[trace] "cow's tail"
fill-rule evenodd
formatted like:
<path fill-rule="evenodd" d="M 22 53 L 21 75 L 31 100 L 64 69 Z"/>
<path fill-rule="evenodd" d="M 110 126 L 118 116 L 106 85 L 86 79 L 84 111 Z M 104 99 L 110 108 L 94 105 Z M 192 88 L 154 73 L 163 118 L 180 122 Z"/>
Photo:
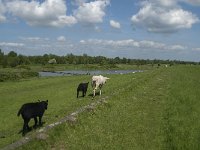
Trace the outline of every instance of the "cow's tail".
<path fill-rule="evenodd" d="M 20 115 L 22 112 L 22 106 L 18 112 L 17 116 L 21 116 Z"/>

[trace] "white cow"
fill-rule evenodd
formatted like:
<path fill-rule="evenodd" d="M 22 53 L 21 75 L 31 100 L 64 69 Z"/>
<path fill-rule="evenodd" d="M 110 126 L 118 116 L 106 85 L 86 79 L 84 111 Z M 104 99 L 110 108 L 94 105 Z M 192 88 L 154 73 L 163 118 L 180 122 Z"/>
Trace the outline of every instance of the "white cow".
<path fill-rule="evenodd" d="M 91 82 L 93 90 L 93 98 L 95 96 L 95 92 L 99 86 L 100 92 L 100 96 L 101 94 L 101 89 L 104 84 L 105 84 L 108 79 L 109 79 L 111 78 L 104 77 L 101 75 L 97 76 L 93 76 L 92 78 L 92 82 Z"/>

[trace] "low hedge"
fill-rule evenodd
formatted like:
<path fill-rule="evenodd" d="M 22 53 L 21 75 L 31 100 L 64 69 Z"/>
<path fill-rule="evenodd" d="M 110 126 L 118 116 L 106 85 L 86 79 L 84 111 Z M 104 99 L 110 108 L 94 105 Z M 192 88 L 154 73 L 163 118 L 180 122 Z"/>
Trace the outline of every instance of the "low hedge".
<path fill-rule="evenodd" d="M 0 82 L 9 81 L 7 80 L 13 81 L 26 78 L 35 77 L 39 77 L 39 73 L 38 72 L 28 71 L 24 71 L 20 72 L 0 72 Z"/>

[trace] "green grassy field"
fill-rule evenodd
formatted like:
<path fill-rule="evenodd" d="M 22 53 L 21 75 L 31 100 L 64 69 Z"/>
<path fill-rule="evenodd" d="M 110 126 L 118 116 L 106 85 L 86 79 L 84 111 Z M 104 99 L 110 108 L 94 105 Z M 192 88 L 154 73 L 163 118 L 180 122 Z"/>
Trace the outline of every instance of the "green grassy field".
<path fill-rule="evenodd" d="M 109 75 L 110 79 L 107 84 L 103 88 L 103 93 L 102 97 L 108 96 L 108 104 L 100 106 L 93 112 L 85 112 L 78 116 L 78 120 L 77 124 L 72 126 L 66 123 L 58 126 L 51 130 L 47 133 L 49 137 L 45 140 L 35 140 L 19 148 L 20 149 L 112 149 L 153 149 L 200 149 L 199 141 L 200 137 L 200 123 L 199 119 L 200 115 L 200 95 L 199 91 L 200 85 L 200 66 L 173 66 L 173 67 L 154 69 L 139 73 L 122 75 Z M 17 117 L 17 111 L 23 103 L 35 101 L 39 99 L 49 99 L 49 106 L 43 118 L 45 122 L 44 126 L 56 121 L 80 107 L 97 100 L 101 96 L 97 96 L 93 101 L 89 95 L 84 98 L 76 99 L 76 88 L 78 84 L 83 81 L 90 81 L 91 76 L 68 76 L 64 77 L 38 78 L 22 80 L 14 82 L 6 82 L 0 83 L 0 123 L 0 137 L 5 137 L 0 139 L 0 148 L 21 138 L 21 134 L 18 134 L 22 127 L 22 121 L 21 117 Z M 87 94 L 93 93 L 90 85 Z M 28 135 L 36 132 L 32 130 Z M 31 125 L 34 125 L 32 120 Z"/>

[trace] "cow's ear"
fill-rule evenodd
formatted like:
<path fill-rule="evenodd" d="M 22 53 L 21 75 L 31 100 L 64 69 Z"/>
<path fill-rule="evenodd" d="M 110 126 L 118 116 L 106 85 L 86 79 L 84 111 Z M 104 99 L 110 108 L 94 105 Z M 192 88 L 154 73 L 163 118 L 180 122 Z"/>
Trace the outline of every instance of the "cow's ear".
<path fill-rule="evenodd" d="M 48 102 L 48 100 L 45 101 Z"/>

